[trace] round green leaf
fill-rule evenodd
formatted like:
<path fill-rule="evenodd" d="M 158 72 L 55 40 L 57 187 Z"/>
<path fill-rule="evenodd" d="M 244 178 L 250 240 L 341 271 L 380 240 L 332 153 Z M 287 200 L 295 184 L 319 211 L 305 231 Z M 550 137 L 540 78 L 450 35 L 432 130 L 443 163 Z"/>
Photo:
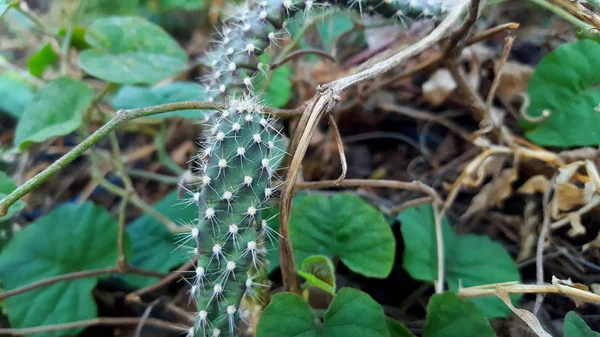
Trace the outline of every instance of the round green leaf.
<path fill-rule="evenodd" d="M 587 325 L 585 321 L 574 312 L 570 311 L 565 317 L 564 328 L 564 337 L 600 337 L 600 333 L 594 331 Z"/>
<path fill-rule="evenodd" d="M 191 82 L 174 82 L 163 86 L 157 87 L 131 86 L 125 86 L 121 87 L 112 100 L 112 105 L 117 109 L 131 109 L 190 100 L 203 100 L 205 97 L 198 84 Z M 205 111 L 201 110 L 182 110 L 145 117 L 151 119 L 162 119 L 177 116 L 192 119 L 200 119 L 205 115 Z"/>
<path fill-rule="evenodd" d="M 84 71 L 96 77 L 110 82 L 126 84 L 144 83 L 151 84 L 168 77 L 176 75 L 185 69 L 187 62 L 187 56 L 176 41 L 160 27 L 141 18 L 135 17 L 109 17 L 96 20 L 86 31 L 86 42 L 93 48 L 83 51 L 80 55 L 80 64 Z"/>
<path fill-rule="evenodd" d="M 325 315 L 323 324 L 317 327 L 310 308 L 301 297 L 291 293 L 281 293 L 274 296 L 271 303 L 262 314 L 257 328 L 256 337 L 362 337 L 366 336 L 373 337 L 385 337 L 389 336 L 383 311 L 380 305 L 367 294 L 358 290 L 349 288 L 343 288 L 338 292 Z"/>
<path fill-rule="evenodd" d="M 442 224 L 446 278 L 449 288 L 453 291 L 458 290 L 460 286 L 465 287 L 512 281 L 520 281 L 520 274 L 511 257 L 500 244 L 492 241 L 488 237 L 476 235 L 456 235 L 450 226 L 448 220 L 444 217 Z M 423 205 L 418 207 L 410 208 L 399 214 L 398 219 L 402 222 L 401 231 L 405 246 L 403 257 L 403 266 L 414 279 L 425 281 L 433 281 L 437 279 L 437 268 L 438 264 L 434 217 L 431 205 Z M 499 298 L 479 298 L 471 300 L 491 318 L 505 316 L 511 312 Z"/>
<path fill-rule="evenodd" d="M 114 266 L 117 258 L 117 221 L 103 208 L 88 202 L 82 205 L 65 204 L 57 208 L 45 216 L 41 217 L 15 235 L 0 256 L 0 280 L 6 290 L 12 289 L 45 279 L 68 273 Z M 11 326 L 18 328 L 25 328 L 90 319 L 97 316 L 96 304 L 91 293 L 97 282 L 96 276 L 56 283 L 48 286 L 35 289 L 6 299 L 5 303 Z M 66 334 L 74 335 L 83 330 L 83 327 L 67 330 L 42 333 L 33 336 L 58 337 Z M 126 252 L 130 253 L 129 240 Z"/>
<path fill-rule="evenodd" d="M 431 298 L 427 308 L 427 321 L 423 333 L 423 337 L 495 337 L 495 334 L 485 314 L 472 303 L 466 300 L 461 299 L 453 292 L 446 293 L 435 295 Z"/>
<path fill-rule="evenodd" d="M 91 104 L 93 97 L 93 90 L 83 82 L 70 79 L 66 77 L 61 77 L 50 82 L 36 92 L 32 101 L 27 106 L 17 125 L 14 141 L 14 145 L 21 151 L 26 149 L 34 143 L 39 143 L 54 137 L 66 135 L 77 129 L 80 125 L 82 121 L 82 116 L 87 107 Z"/>
<path fill-rule="evenodd" d="M 167 272 L 185 262 L 189 259 L 189 252 L 185 246 L 179 246 L 176 242 L 178 238 L 173 235 L 160 221 L 151 216 L 146 214 L 135 220 L 127 226 L 127 231 L 133 243 L 134 254 L 130 262 L 134 266 L 161 272 Z M 191 206 L 185 207 L 182 201 L 177 199 L 177 191 L 173 191 L 166 196 L 154 206 L 156 210 L 177 223 L 189 223 L 198 216 L 196 207 Z M 126 281 L 138 287 L 144 287 L 156 282 L 156 279 L 138 275 L 124 275 Z"/>
<path fill-rule="evenodd" d="M 540 116 L 545 109 L 550 111 L 549 117 L 540 123 L 532 123 L 523 120 L 521 124 L 525 131 L 525 135 L 534 142 L 541 145 L 566 147 L 596 145 L 600 144 L 600 114 L 596 109 L 600 104 L 600 89 L 597 85 L 600 74 L 600 44 L 590 40 L 582 40 L 574 43 L 566 44 L 560 46 L 546 56 L 537 66 L 529 82 L 527 93 L 530 98 L 530 104 L 527 111 L 530 116 Z"/>
<path fill-rule="evenodd" d="M 336 194 L 331 197 L 319 194 L 308 196 L 299 202 L 293 209 L 290 221 L 290 235 L 294 249 L 296 261 L 300 262 L 311 255 L 323 255 L 331 258 L 338 257 L 352 270 L 366 276 L 384 278 L 390 273 L 394 261 L 395 247 L 395 240 L 391 230 L 381 213 L 358 197 L 350 194 Z"/>

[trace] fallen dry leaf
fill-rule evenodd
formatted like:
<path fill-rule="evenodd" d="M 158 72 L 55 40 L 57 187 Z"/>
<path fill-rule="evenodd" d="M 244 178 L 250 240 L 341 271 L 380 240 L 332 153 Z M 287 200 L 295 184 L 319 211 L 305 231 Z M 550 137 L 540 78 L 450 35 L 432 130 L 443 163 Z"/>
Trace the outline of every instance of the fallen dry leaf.
<path fill-rule="evenodd" d="M 490 207 L 501 207 L 504 200 L 512 194 L 512 184 L 517 178 L 517 173 L 511 168 L 503 170 L 498 177 L 495 178 L 491 181 L 483 186 L 477 195 L 473 198 L 469 207 L 462 217 L 467 218 L 478 212 L 485 210 Z"/>

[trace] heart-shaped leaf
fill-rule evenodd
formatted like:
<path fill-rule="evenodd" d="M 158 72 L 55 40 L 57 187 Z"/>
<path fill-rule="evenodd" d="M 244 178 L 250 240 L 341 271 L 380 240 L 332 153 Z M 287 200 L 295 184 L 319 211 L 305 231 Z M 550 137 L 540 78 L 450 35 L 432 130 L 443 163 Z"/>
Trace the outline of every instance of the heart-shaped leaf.
<path fill-rule="evenodd" d="M 565 317 L 564 328 L 564 337 L 600 337 L 600 333 L 594 331 L 587 325 L 585 321 L 574 312 L 568 312 Z"/>
<path fill-rule="evenodd" d="M 60 77 L 48 83 L 36 92 L 32 101 L 27 106 L 17 125 L 14 141 L 14 145 L 21 151 L 26 149 L 34 143 L 39 143 L 54 137 L 66 135 L 77 129 L 82 124 L 82 116 L 87 107 L 91 104 L 93 97 L 93 90 L 83 82 L 64 77 Z"/>
<path fill-rule="evenodd" d="M 459 286 L 465 287 L 512 281 L 520 281 L 520 275 L 518 269 L 505 249 L 498 243 L 491 241 L 488 237 L 476 235 L 456 235 L 450 226 L 448 220 L 444 217 L 442 224 L 446 277 L 450 289 L 454 291 L 458 290 Z M 438 264 L 434 217 L 431 205 L 423 205 L 418 207 L 408 209 L 399 214 L 398 219 L 402 222 L 401 230 L 406 249 L 403 255 L 403 266 L 412 277 L 418 280 L 432 281 L 437 279 L 437 268 Z M 472 300 L 491 318 L 505 316 L 511 312 L 498 298 L 480 298 Z"/>
<path fill-rule="evenodd" d="M 157 87 L 131 86 L 125 86 L 121 87 L 112 100 L 112 105 L 117 109 L 131 109 L 190 100 L 204 100 L 204 95 L 197 84 L 192 82 L 174 82 L 163 86 Z M 177 116 L 196 120 L 201 119 L 206 112 L 202 110 L 182 110 L 146 117 L 152 119 L 162 119 Z"/>
<path fill-rule="evenodd" d="M 335 269 L 332 261 L 328 257 L 317 255 L 306 258 L 303 262 L 300 270 L 298 270 L 298 275 L 306 279 L 306 281 L 303 286 L 306 287 L 316 287 L 329 293 L 334 295 L 336 290 Z"/>
<path fill-rule="evenodd" d="M 9 290 L 51 277 L 69 273 L 115 266 L 117 258 L 117 221 L 103 208 L 88 202 L 82 205 L 66 204 L 60 206 L 45 216 L 39 218 L 21 231 L 17 233 L 0 255 L 0 279 L 5 289 Z M 98 280 L 97 276 L 84 278 L 55 283 L 51 285 L 39 288 L 5 299 L 6 309 L 12 327 L 23 328 L 70 322 L 97 317 L 97 307 L 91 292 Z M 66 335 L 77 335 L 83 328 L 72 329 L 34 334 L 33 336 L 56 337 Z M 127 239 L 127 254 L 131 254 L 131 248 Z"/>
<path fill-rule="evenodd" d="M 272 301 L 262 314 L 256 332 L 256 337 L 291 337 L 295 336 L 310 337 L 388 337 L 389 335 L 382 307 L 367 294 L 355 289 L 343 288 L 338 292 L 325 315 L 323 324 L 319 326 L 315 325 L 315 319 L 309 306 L 301 297 L 291 293 L 280 293 L 274 296 Z"/>
<path fill-rule="evenodd" d="M 135 220 L 127 226 L 127 231 L 133 243 L 134 254 L 130 262 L 133 266 L 161 272 L 167 272 L 189 260 L 189 253 L 186 247 L 177 246 L 177 238 L 167 229 L 163 223 L 151 216 L 146 214 Z M 178 200 L 177 191 L 172 191 L 154 206 L 156 210 L 177 223 L 188 223 L 198 216 L 196 208 L 192 206 L 186 207 L 181 200 Z M 156 281 L 155 279 L 137 275 L 124 275 L 126 281 L 138 287 L 144 287 L 149 285 Z"/>
<path fill-rule="evenodd" d="M 86 42 L 93 48 L 83 51 L 80 55 L 80 64 L 84 71 L 96 77 L 110 82 L 126 84 L 133 84 L 140 83 L 151 84 L 167 77 L 173 76 L 183 71 L 187 63 L 187 56 L 176 41 L 160 27 L 141 18 L 135 17 L 109 17 L 96 20 L 86 31 Z"/>
<path fill-rule="evenodd" d="M 427 308 L 427 319 L 423 333 L 423 337 L 495 337 L 494 331 L 484 313 L 469 301 L 461 299 L 454 293 L 448 292 L 449 293 L 438 294 L 433 296 L 430 301 Z"/>
<path fill-rule="evenodd" d="M 392 231 L 381 213 L 358 197 L 353 195 L 340 193 L 331 197 L 319 194 L 307 196 L 294 206 L 290 221 L 290 236 L 293 244 L 296 261 L 300 262 L 312 255 L 323 255 L 331 258 L 339 257 L 344 264 L 354 271 L 366 276 L 383 278 L 389 274 L 393 265 L 395 250 L 395 241 Z"/>
<path fill-rule="evenodd" d="M 550 116 L 539 123 L 531 123 L 523 120 L 521 124 L 525 131 L 525 135 L 534 142 L 541 145 L 566 147 L 596 145 L 600 144 L 600 114 L 598 110 L 600 103 L 600 89 L 597 85 L 600 77 L 600 44 L 591 40 L 582 40 L 574 43 L 563 44 L 544 57 L 542 61 L 538 64 L 529 82 L 527 93 L 530 99 L 530 104 L 527 110 L 529 116 L 541 116 L 546 109 Z"/>

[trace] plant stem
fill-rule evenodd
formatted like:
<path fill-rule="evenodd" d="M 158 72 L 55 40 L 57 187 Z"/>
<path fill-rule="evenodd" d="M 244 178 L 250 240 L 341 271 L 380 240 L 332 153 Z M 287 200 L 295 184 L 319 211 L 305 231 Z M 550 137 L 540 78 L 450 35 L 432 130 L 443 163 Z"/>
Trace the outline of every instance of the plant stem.
<path fill-rule="evenodd" d="M 147 326 L 151 326 L 179 332 L 187 332 L 189 328 L 165 321 L 153 318 L 144 319 L 137 317 L 100 317 L 91 319 L 59 324 L 54 324 L 30 328 L 16 329 L 5 328 L 7 329 L 0 329 L 0 335 L 17 336 L 21 336 L 35 334 L 42 334 L 45 332 L 55 331 L 82 327 L 99 326 L 124 326 L 122 325 L 136 326 L 142 323 Z"/>
<path fill-rule="evenodd" d="M 567 21 L 580 29 L 585 30 L 591 28 L 592 26 L 578 19 L 565 10 L 556 5 L 550 3 L 545 0 L 529 0 L 539 6 L 549 10 Z"/>
<path fill-rule="evenodd" d="M 172 160 L 166 151 L 166 142 L 167 132 L 166 121 L 161 122 L 161 129 L 159 135 L 155 139 L 155 145 L 156 145 L 159 162 L 176 175 L 180 176 L 186 171 Z"/>
<path fill-rule="evenodd" d="M 18 3 L 18 1 L 17 1 L 15 6 L 12 7 L 30 20 L 36 27 L 36 28 L 42 32 L 52 34 L 54 34 L 49 32 L 41 21 L 28 10 L 24 10 Z"/>
<path fill-rule="evenodd" d="M 166 226 L 168 230 L 174 233 L 180 232 L 187 229 L 178 226 L 172 221 L 161 213 L 148 204 L 137 195 L 132 193 L 127 190 L 115 185 L 111 183 L 107 180 L 99 177 L 94 177 L 98 180 L 98 184 L 110 192 L 119 196 L 122 198 L 130 198 L 131 203 L 145 213 L 153 217 L 158 220 Z"/>
<path fill-rule="evenodd" d="M 164 274 L 150 270 L 147 270 L 129 266 L 123 270 L 119 268 L 113 267 L 92 270 L 88 270 L 64 274 L 34 282 L 27 285 L 6 291 L 0 293 L 0 300 L 17 295 L 42 287 L 48 286 L 58 282 L 71 280 L 109 274 L 116 274 L 120 273 L 129 274 L 135 274 L 161 278 L 166 276 Z"/>
<path fill-rule="evenodd" d="M 227 108 L 227 104 L 201 101 L 185 101 L 135 109 L 125 110 L 119 110 L 115 116 L 107 123 L 83 141 L 78 145 L 47 168 L 25 183 L 12 192 L 0 201 L 0 216 L 6 215 L 10 206 L 25 195 L 38 187 L 73 161 L 114 130 L 121 125 L 134 119 L 168 112 L 191 109 L 206 110 L 215 110 Z M 277 115 L 288 116 L 294 116 L 302 114 L 302 109 L 289 110 L 281 109 L 264 108 L 265 112 Z"/>
<path fill-rule="evenodd" d="M 170 176 L 157 173 L 138 169 L 131 169 L 129 168 L 125 170 L 130 176 L 148 179 L 160 182 L 165 184 L 172 185 L 177 185 L 181 180 L 177 177 Z"/>

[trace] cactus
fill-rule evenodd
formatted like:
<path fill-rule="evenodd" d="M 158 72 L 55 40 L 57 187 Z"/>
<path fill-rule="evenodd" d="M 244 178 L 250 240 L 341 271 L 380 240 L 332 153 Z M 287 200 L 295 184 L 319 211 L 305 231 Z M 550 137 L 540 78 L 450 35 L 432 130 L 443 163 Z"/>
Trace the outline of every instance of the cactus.
<path fill-rule="evenodd" d="M 285 24 L 287 19 L 299 12 L 312 13 L 315 9 L 330 6 L 329 2 L 308 0 L 304 1 L 292 0 L 257 0 L 254 6 L 246 5 L 239 7 L 219 31 L 213 49 L 202 59 L 209 70 L 202 80 L 204 89 L 209 101 L 220 100 L 226 100 L 236 94 L 245 93 L 252 93 L 256 78 L 267 70 L 267 66 L 259 62 L 258 58 L 266 49 L 276 47 L 287 35 Z M 451 0 L 339 0 L 331 2 L 341 7 L 345 6 L 363 13 L 376 13 L 405 22 L 423 17 L 439 18 L 448 8 Z"/>
<path fill-rule="evenodd" d="M 213 119 L 213 125 L 206 130 L 206 146 L 199 156 L 203 172 L 200 190 L 192 195 L 199 210 L 199 222 L 192 229 L 191 236 L 196 245 L 194 251 L 198 258 L 195 280 L 190 291 L 198 306 L 197 321 L 190 335 L 195 336 L 218 336 L 233 335 L 243 309 L 240 305 L 243 294 L 253 297 L 258 295 L 256 289 L 263 286 L 258 280 L 266 265 L 264 241 L 272 234 L 260 214 L 267 200 L 273 196 L 275 169 L 284 153 L 277 144 L 283 140 L 279 133 L 273 126 L 273 121 L 263 115 L 261 106 L 253 98 L 230 101 L 230 108 L 219 112 Z"/>
<path fill-rule="evenodd" d="M 197 304 L 196 323 L 189 331 L 188 336 L 233 336 L 241 318 L 245 317 L 249 310 L 243 307 L 242 297 L 258 297 L 258 289 L 265 287 L 260 281 L 266 277 L 264 240 L 272 237 L 274 232 L 261 217 L 261 210 L 274 193 L 276 185 L 275 170 L 284 153 L 277 144 L 284 139 L 274 127 L 274 121 L 265 115 L 253 91 L 254 79 L 267 68 L 258 61 L 258 56 L 268 48 L 276 47 L 286 35 L 285 20 L 299 12 L 311 13 L 314 8 L 326 6 L 323 1 L 259 0 L 255 4 L 241 6 L 232 18 L 224 24 L 219 33 L 214 48 L 203 60 L 210 70 L 203 80 L 205 92 L 209 100 L 224 100 L 230 102 L 229 108 L 210 117 L 205 136 L 204 149 L 197 155 L 201 170 L 201 185 L 198 191 L 192 194 L 191 202 L 196 203 L 199 209 L 199 219 L 188 237 L 195 243 L 194 253 L 198 258 L 195 277 L 190 291 Z M 402 19 L 437 16 L 446 10 L 448 0 L 350 0 L 333 2 L 365 13 L 376 12 L 385 16 Z M 237 95 L 243 99 L 231 99 Z"/>

